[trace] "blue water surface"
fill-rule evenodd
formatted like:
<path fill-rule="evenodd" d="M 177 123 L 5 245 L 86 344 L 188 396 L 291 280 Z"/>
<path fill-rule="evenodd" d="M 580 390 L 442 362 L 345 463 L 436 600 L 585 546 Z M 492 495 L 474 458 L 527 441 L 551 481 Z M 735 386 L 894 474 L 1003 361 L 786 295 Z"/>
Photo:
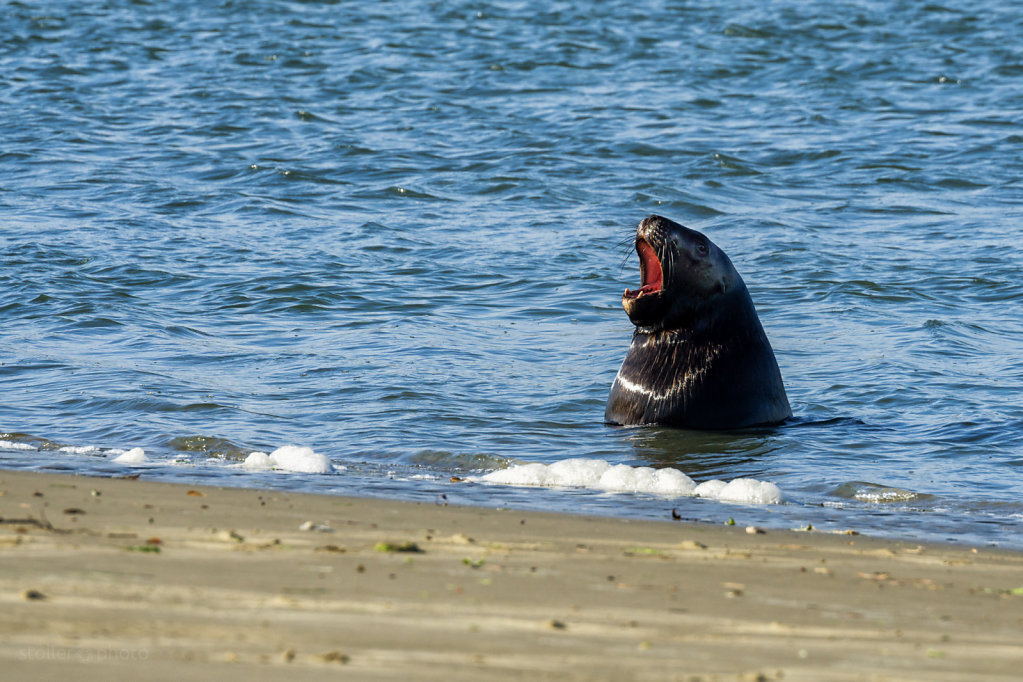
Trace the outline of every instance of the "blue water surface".
<path fill-rule="evenodd" d="M 791 1 L 383 2 L 109 0 L 103 3 L 0 1 L 0 467 L 122 475 L 110 449 L 143 448 L 153 463 L 140 470 L 149 478 L 350 494 L 666 519 L 674 508 L 687 519 L 857 530 L 898 537 L 1023 547 L 1023 219 L 1023 9 L 993 0 L 947 4 L 907 0 Z M 659 213 L 704 231 L 729 254 L 751 291 L 781 367 L 796 418 L 784 427 L 741 433 L 688 432 L 652 427 L 617 429 L 602 424 L 604 400 L 632 333 L 619 296 L 640 280 L 630 239 L 640 218 Z M 778 483 L 790 501 L 762 507 L 642 495 L 455 484 L 448 480 L 514 462 L 551 462 L 572 457 L 679 468 L 696 479 L 753 477 Z M 333 474 L 247 473 L 236 465 L 250 452 L 290 444 L 309 446 L 345 469 Z"/>

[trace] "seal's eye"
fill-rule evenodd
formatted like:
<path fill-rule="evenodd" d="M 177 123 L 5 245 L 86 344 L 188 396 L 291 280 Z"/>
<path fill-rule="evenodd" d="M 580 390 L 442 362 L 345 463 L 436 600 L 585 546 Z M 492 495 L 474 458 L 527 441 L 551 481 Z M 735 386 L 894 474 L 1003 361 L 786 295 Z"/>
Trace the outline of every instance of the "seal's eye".
<path fill-rule="evenodd" d="M 707 245 L 703 242 L 699 242 L 696 247 L 697 252 L 700 256 L 704 256 L 708 255 L 709 250 Z"/>

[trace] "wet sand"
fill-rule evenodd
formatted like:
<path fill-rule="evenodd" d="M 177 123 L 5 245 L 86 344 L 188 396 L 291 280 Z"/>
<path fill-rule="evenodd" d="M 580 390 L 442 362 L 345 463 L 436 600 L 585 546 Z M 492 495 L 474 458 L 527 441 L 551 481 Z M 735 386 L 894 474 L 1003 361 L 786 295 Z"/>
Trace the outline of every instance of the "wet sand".
<path fill-rule="evenodd" d="M 814 532 L 747 532 L 747 528 L 625 520 L 61 475 L 0 470 L 0 669 L 5 680 L 217 679 L 490 680 L 1017 680 L 1023 672 L 1023 554 Z"/>

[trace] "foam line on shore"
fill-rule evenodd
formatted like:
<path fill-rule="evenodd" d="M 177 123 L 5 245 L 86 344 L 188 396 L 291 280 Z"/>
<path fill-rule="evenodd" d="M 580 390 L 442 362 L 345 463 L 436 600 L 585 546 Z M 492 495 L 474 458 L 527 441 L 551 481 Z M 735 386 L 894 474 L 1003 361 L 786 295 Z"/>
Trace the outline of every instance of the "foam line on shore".
<path fill-rule="evenodd" d="M 658 468 L 620 464 L 614 465 L 602 459 L 574 458 L 548 464 L 537 463 L 517 464 L 472 479 L 479 482 L 508 485 L 556 488 L 581 488 L 615 492 L 643 493 L 668 497 L 699 497 L 740 504 L 780 504 L 785 498 L 779 487 L 773 483 L 750 478 L 738 478 L 730 481 L 710 480 L 699 484 L 680 470 L 668 467 Z"/>

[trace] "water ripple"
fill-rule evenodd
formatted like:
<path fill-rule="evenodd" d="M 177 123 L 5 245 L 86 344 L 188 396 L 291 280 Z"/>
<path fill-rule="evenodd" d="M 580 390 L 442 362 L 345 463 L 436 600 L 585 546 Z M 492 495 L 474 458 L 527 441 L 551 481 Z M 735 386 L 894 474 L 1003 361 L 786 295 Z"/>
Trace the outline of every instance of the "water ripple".
<path fill-rule="evenodd" d="M 1023 19 L 1011 5 L 985 1 L 965 7 L 892 2 L 584 3 L 573 5 L 388 3 L 238 2 L 145 4 L 116 0 L 99 5 L 9 4 L 0 17 L 0 93 L 13 114 L 0 120 L 0 212 L 0 368 L 10 399 L 0 402 L 2 440 L 22 447 L 0 451 L 4 464 L 111 472 L 102 450 L 137 445 L 173 464 L 154 464 L 154 477 L 235 480 L 230 464 L 249 450 L 305 443 L 350 466 L 351 480 L 245 478 L 255 484 L 412 497 L 435 494 L 425 479 L 520 462 L 580 457 L 681 468 L 698 478 L 748 476 L 777 481 L 795 502 L 778 510 L 747 513 L 762 523 L 850 526 L 931 537 L 1002 543 L 1020 525 L 1018 476 L 1023 414 L 1017 395 L 1023 349 L 1021 246 L 1015 236 L 1023 198 L 1018 96 Z M 618 304 L 622 290 L 639 280 L 630 237 L 639 218 L 656 211 L 703 230 L 728 252 L 746 281 L 777 353 L 797 419 L 778 430 L 717 434 L 603 427 L 601 405 L 632 331 Z M 660 517 L 661 503 L 637 497 L 618 502 L 590 494 L 479 490 L 461 487 L 465 501 Z M 684 513 L 709 520 L 737 513 L 706 502 Z M 916 495 L 880 503 L 873 489 Z M 48 445 L 102 448 L 81 455 Z"/>

